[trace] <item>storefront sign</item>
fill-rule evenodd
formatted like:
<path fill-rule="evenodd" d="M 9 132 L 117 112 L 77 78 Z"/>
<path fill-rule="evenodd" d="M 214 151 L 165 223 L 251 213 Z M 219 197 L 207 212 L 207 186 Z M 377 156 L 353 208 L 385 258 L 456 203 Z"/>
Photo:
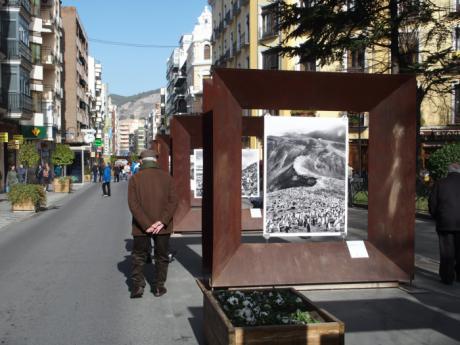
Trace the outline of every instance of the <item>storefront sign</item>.
<path fill-rule="evenodd" d="M 23 144 L 24 143 L 24 139 L 23 135 L 13 135 L 13 140 L 15 140 L 19 141 L 20 144 Z"/>
<path fill-rule="evenodd" d="M 46 127 L 40 126 L 21 126 L 21 130 L 24 138 L 29 139 L 46 139 L 47 137 L 47 131 Z"/>
<path fill-rule="evenodd" d="M 100 148 L 98 147 L 102 146 L 102 139 L 98 138 L 96 140 L 95 138 L 94 145 L 94 146 Z"/>
<path fill-rule="evenodd" d="M 8 142 L 8 149 L 11 150 L 19 150 L 20 144 L 18 140 L 11 140 L 9 141 Z"/>
<path fill-rule="evenodd" d="M 0 132 L 0 142 L 3 143 L 7 143 L 8 141 L 8 132 Z"/>

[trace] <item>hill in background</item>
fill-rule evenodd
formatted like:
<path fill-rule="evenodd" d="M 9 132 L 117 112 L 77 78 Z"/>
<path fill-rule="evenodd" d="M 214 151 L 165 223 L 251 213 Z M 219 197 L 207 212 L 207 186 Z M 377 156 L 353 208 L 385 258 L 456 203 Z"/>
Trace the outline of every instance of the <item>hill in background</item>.
<path fill-rule="evenodd" d="M 115 94 L 111 94 L 112 103 L 118 106 L 118 111 L 119 119 L 123 119 L 128 118 L 132 116 L 135 118 L 146 118 L 148 115 L 154 108 L 155 103 L 160 102 L 160 89 L 156 89 L 129 96 L 124 96 Z"/>

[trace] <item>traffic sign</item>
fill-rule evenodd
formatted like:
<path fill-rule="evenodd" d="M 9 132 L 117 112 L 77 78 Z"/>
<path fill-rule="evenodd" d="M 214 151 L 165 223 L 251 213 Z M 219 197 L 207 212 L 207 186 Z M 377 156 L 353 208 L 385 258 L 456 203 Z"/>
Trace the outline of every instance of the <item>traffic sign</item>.
<path fill-rule="evenodd" d="M 94 146 L 98 147 L 102 146 L 102 139 L 98 138 L 94 140 Z"/>

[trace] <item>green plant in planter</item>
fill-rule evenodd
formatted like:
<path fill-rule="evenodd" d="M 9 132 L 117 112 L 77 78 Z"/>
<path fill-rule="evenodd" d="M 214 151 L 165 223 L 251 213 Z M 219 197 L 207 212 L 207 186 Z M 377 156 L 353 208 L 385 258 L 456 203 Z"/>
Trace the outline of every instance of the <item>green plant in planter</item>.
<path fill-rule="evenodd" d="M 62 186 L 66 184 L 68 180 L 70 184 L 71 182 L 72 184 L 72 177 L 70 176 L 62 176 L 57 179 L 57 180 Z"/>
<path fill-rule="evenodd" d="M 17 204 L 26 203 L 30 200 L 34 205 L 42 206 L 46 206 L 46 194 L 44 190 L 43 186 L 35 184 L 14 184 L 11 188 L 7 195 L 9 200 L 12 204 Z"/>
<path fill-rule="evenodd" d="M 55 149 L 51 156 L 51 161 L 54 165 L 65 166 L 72 164 L 75 157 L 75 153 L 71 150 L 69 145 L 63 144 L 57 144 Z"/>
<path fill-rule="evenodd" d="M 37 163 L 39 162 L 40 156 L 38 152 L 35 144 L 31 143 L 25 143 L 20 146 L 18 159 L 20 163 L 22 163 L 26 169 L 25 183 L 26 182 L 27 184 L 28 178 L 28 171 L 30 167 L 36 167 Z"/>

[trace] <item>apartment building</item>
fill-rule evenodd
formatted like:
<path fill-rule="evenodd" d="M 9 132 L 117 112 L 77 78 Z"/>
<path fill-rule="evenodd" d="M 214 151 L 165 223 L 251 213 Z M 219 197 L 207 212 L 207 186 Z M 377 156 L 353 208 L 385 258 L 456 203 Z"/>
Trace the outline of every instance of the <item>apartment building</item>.
<path fill-rule="evenodd" d="M 63 25 L 61 15 L 61 0 L 41 0 L 41 8 L 40 12 L 42 21 L 41 34 L 42 41 L 41 50 L 41 61 L 43 77 L 42 82 L 43 87 L 42 96 L 43 122 L 47 130 L 47 139 L 59 143 L 64 135 L 61 127 L 62 121 L 62 103 L 64 92 L 62 83 L 63 65 L 63 47 L 61 46 Z M 34 93 L 32 93 L 33 103 L 38 102 L 34 97 Z M 32 54 L 38 47 L 32 46 Z"/>
<path fill-rule="evenodd" d="M 135 135 L 135 131 L 140 128 L 144 129 L 144 119 L 123 119 L 118 122 L 117 134 L 119 135 L 119 150 L 117 153 L 118 155 L 127 156 L 131 153 L 135 153 L 137 146 L 134 141 Z M 145 133 L 143 137 L 145 145 Z"/>
<path fill-rule="evenodd" d="M 187 52 L 192 41 L 192 34 L 183 34 L 179 42 L 179 47 L 174 49 L 167 61 L 167 75 L 166 73 L 167 84 L 166 113 L 170 116 L 176 114 L 187 113 L 187 103 L 185 99 L 187 90 L 186 77 L 186 72 L 187 68 L 186 64 L 187 58 Z"/>
<path fill-rule="evenodd" d="M 211 46 L 212 24 L 212 14 L 206 5 L 204 10 L 198 18 L 198 23 L 196 24 L 192 33 L 192 41 L 187 51 L 186 70 L 186 83 L 187 87 L 186 92 L 187 113 L 202 113 L 203 79 L 203 78 L 210 75 L 210 70 L 212 62 L 212 50 Z"/>
<path fill-rule="evenodd" d="M 65 89 L 64 116 L 65 141 L 70 144 L 80 144 L 84 143 L 83 137 L 81 129 L 86 129 L 90 127 L 89 105 L 88 82 L 88 38 L 75 7 L 62 7 L 62 17 L 64 29 L 64 49 L 65 53 L 64 60 L 64 85 Z"/>

